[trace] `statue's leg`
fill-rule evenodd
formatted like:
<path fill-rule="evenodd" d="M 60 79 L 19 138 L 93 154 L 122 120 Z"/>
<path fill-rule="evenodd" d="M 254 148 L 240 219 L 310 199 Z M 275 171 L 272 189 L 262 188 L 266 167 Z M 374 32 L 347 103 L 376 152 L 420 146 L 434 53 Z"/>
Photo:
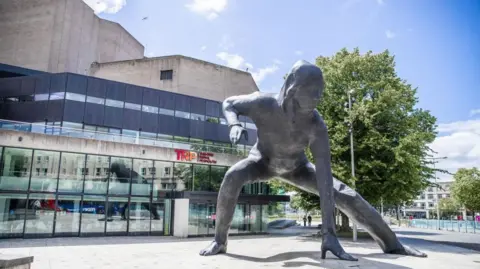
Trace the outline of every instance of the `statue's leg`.
<path fill-rule="evenodd" d="M 386 223 L 376 209 L 375 209 L 355 191 L 342 182 L 334 178 L 334 194 L 336 206 L 339 209 L 351 219 L 366 230 L 380 246 L 385 253 L 408 255 L 422 257 L 426 257 L 426 254 L 407 246 L 401 244 L 395 234 Z M 319 193 L 316 181 L 315 170 L 315 166 L 310 163 L 305 166 L 299 168 L 293 172 L 282 176 L 287 182 L 305 191 L 318 195 Z"/>
<path fill-rule="evenodd" d="M 268 168 L 264 165 L 260 159 L 252 157 L 248 157 L 229 168 L 225 175 L 218 194 L 216 211 L 215 234 L 215 239 L 208 247 L 200 251 L 200 255 L 213 255 L 226 252 L 228 232 L 232 221 L 239 194 L 244 184 L 253 182 L 255 181 L 268 179 L 269 175 Z"/>

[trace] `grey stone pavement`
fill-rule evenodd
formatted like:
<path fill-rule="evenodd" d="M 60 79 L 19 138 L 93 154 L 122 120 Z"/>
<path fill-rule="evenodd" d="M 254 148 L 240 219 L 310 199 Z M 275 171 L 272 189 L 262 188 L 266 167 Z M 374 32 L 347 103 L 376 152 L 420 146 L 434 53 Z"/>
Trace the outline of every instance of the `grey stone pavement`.
<path fill-rule="evenodd" d="M 34 255 L 33 269 L 125 268 L 173 268 L 177 269 L 204 268 L 229 268 L 233 269 L 245 267 L 250 269 L 259 268 L 319 268 L 338 269 L 351 268 L 374 269 L 403 269 L 414 268 L 467 269 L 480 268 L 480 252 L 436 242 L 434 238 L 450 237 L 430 230 L 403 228 L 394 228 L 403 242 L 407 243 L 427 253 L 428 258 L 418 258 L 384 254 L 372 240 L 360 240 L 356 242 L 346 239 L 340 240 L 346 251 L 358 257 L 358 262 L 340 261 L 329 253 L 326 260 L 320 260 L 320 239 L 307 236 L 317 231 L 313 229 L 296 227 L 276 234 L 260 236 L 230 236 L 228 254 L 208 257 L 199 256 L 198 251 L 210 242 L 213 238 L 197 238 L 181 239 L 170 237 L 116 237 L 82 238 L 19 239 L 0 241 L 0 253 Z M 459 236 L 457 233 L 450 236 Z M 467 235 L 472 237 L 477 235 Z"/>

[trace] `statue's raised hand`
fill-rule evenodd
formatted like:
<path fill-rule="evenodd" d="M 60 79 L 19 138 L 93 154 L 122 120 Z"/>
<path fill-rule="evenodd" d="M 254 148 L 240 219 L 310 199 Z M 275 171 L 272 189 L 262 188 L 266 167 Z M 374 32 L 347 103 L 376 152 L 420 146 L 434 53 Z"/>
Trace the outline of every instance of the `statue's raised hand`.
<path fill-rule="evenodd" d="M 246 140 L 248 140 L 248 135 L 247 131 L 243 126 L 239 125 L 232 125 L 230 131 L 230 140 L 232 144 L 237 144 L 239 140 L 240 140 L 242 135 L 244 135 Z"/>

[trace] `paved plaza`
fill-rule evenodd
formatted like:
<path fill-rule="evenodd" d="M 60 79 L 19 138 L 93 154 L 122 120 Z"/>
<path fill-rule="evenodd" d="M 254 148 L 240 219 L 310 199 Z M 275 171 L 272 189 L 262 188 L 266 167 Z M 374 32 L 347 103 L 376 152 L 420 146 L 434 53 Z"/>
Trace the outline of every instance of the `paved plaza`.
<path fill-rule="evenodd" d="M 227 268 L 232 269 L 246 267 L 250 269 L 259 268 L 319 268 L 338 269 L 342 268 L 385 269 L 405 269 L 412 268 L 467 269 L 480 268 L 480 252 L 438 243 L 416 238 L 402 238 L 403 241 L 427 253 L 429 258 L 418 258 L 383 254 L 377 245 L 373 241 L 367 240 L 361 240 L 355 243 L 350 240 L 342 240 L 342 244 L 348 252 L 358 257 L 358 262 L 339 261 L 329 253 L 326 260 L 320 260 L 320 240 L 309 236 L 296 234 L 292 235 L 238 236 L 230 238 L 228 254 L 208 257 L 203 257 L 198 255 L 199 250 L 207 245 L 212 238 L 179 239 L 171 237 L 111 237 L 89 238 L 61 238 L 26 240 L 1 240 L 0 245 L 0 253 L 7 254 L 34 255 L 33 269 L 126 268 L 171 268 L 180 269 L 203 268 Z"/>

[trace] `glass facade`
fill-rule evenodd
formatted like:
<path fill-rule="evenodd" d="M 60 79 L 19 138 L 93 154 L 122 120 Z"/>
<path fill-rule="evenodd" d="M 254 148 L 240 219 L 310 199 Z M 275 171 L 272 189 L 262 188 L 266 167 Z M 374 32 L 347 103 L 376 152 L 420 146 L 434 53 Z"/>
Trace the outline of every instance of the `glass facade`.
<path fill-rule="evenodd" d="M 111 156 L 5 147 L 0 147 L 0 238 L 25 237 L 80 236 L 123 235 L 171 235 L 172 225 L 172 201 L 165 198 L 167 193 L 174 191 L 195 191 L 218 192 L 228 167 L 119 157 Z M 239 233 L 264 231 L 261 220 L 264 209 L 259 205 L 239 204 L 236 209 L 231 233 Z M 191 204 L 189 226 L 192 235 L 208 235 L 214 231 L 215 219 L 215 204 L 196 204 Z M 268 185 L 261 183 L 245 184 L 242 194 L 268 194 Z"/>

